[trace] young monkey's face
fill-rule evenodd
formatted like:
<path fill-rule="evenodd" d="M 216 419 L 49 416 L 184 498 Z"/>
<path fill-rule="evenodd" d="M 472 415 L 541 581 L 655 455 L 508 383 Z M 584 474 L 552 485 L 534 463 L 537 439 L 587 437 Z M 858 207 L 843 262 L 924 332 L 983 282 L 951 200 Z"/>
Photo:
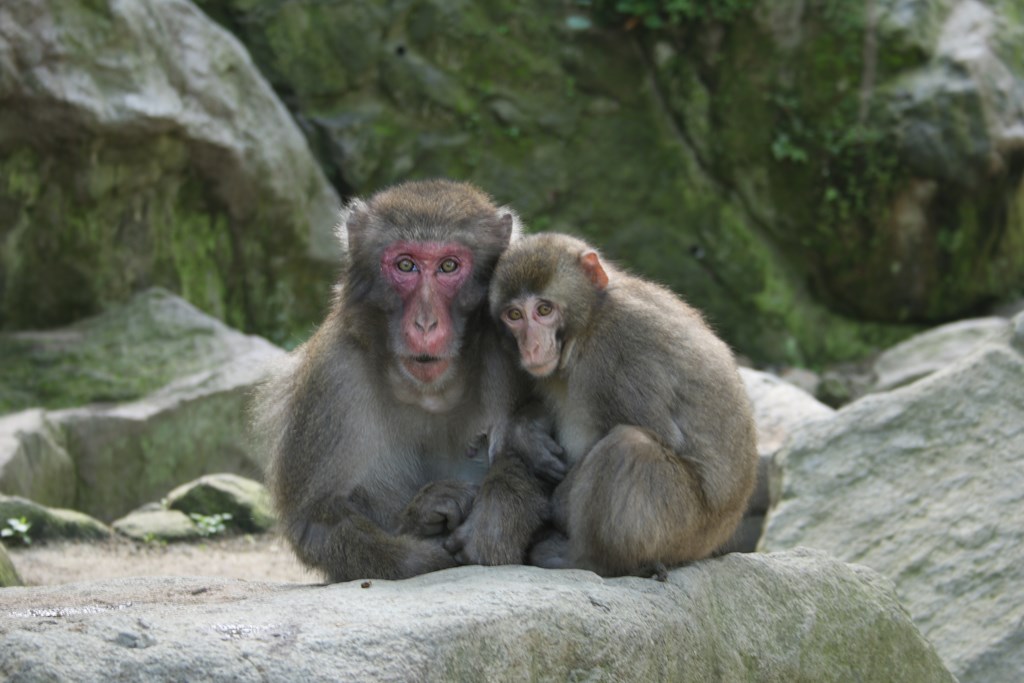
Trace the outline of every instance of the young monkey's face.
<path fill-rule="evenodd" d="M 557 304 L 535 295 L 529 295 L 511 301 L 502 311 L 501 320 L 514 336 L 516 340 L 523 368 L 534 377 L 541 378 L 549 376 L 558 368 L 561 350 L 561 344 L 558 333 L 562 324 L 562 316 Z"/>

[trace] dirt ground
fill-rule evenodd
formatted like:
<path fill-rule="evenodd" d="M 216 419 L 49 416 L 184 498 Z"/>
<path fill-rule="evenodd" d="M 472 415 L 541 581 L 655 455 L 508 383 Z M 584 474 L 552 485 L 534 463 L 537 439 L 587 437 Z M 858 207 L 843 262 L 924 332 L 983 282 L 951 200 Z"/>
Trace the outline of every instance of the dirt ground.
<path fill-rule="evenodd" d="M 209 576 L 276 582 L 321 583 L 319 575 L 308 571 L 299 563 L 286 543 L 274 534 L 217 538 L 193 543 L 145 544 L 118 537 L 105 541 L 83 543 L 57 542 L 44 544 L 37 542 L 27 547 L 8 547 L 8 554 L 26 586 L 64 584 L 118 577 L 161 576 Z"/>

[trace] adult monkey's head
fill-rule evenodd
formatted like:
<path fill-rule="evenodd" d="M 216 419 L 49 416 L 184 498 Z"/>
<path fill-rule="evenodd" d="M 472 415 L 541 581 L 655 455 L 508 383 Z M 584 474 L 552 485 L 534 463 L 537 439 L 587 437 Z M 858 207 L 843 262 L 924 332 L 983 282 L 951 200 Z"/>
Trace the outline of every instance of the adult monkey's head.
<path fill-rule="evenodd" d="M 490 197 L 470 184 L 441 180 L 407 182 L 384 190 L 366 200 L 354 199 L 344 210 L 338 232 L 346 251 L 346 267 L 339 292 L 349 333 L 357 337 L 387 369 L 389 379 L 400 398 L 433 410 L 449 408 L 450 401 L 432 402 L 429 397 L 443 395 L 462 382 L 459 359 L 467 345 L 471 344 L 487 322 L 485 312 L 488 283 L 496 261 L 520 226 L 514 211 L 494 204 Z"/>

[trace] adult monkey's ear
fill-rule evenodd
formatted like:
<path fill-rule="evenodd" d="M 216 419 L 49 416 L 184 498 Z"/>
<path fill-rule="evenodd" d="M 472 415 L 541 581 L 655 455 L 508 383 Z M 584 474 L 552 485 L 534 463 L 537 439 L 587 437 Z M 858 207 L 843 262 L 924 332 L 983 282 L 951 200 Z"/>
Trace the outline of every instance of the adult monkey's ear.
<path fill-rule="evenodd" d="M 513 226 L 513 219 L 511 214 L 506 213 L 502 215 L 499 221 L 499 226 L 500 230 L 499 237 L 500 241 L 505 244 L 509 243 L 512 234 Z"/>
<path fill-rule="evenodd" d="M 589 250 L 580 255 L 580 264 L 584 272 L 593 285 L 599 290 L 604 290 L 609 283 L 609 279 L 605 270 L 596 251 Z"/>
<path fill-rule="evenodd" d="M 368 207 L 362 199 L 354 198 L 342 208 L 338 224 L 335 229 L 335 234 L 341 244 L 343 254 L 348 254 L 361 247 L 368 223 Z"/>
<path fill-rule="evenodd" d="M 498 208 L 499 220 L 499 232 L 497 236 L 502 246 L 506 246 L 511 242 L 520 238 L 523 230 L 521 221 L 515 211 L 505 205 Z"/>

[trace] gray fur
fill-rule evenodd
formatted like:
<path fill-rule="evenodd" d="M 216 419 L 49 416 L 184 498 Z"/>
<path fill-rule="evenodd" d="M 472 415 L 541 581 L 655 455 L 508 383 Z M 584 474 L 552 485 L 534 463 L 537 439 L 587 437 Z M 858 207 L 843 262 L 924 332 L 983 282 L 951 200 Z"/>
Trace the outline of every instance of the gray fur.
<path fill-rule="evenodd" d="M 329 314 L 311 339 L 293 352 L 258 393 L 255 409 L 256 431 L 271 452 L 267 478 L 284 534 L 301 560 L 333 581 L 373 578 L 399 579 L 457 564 L 443 546 L 444 534 L 466 517 L 473 493 L 480 484 L 499 500 L 511 479 L 488 485 L 486 458 L 471 458 L 484 434 L 507 419 L 526 391 L 523 378 L 507 355 L 500 351 L 495 330 L 486 314 L 486 290 L 495 261 L 520 228 L 513 212 L 495 206 L 486 195 L 470 185 L 443 181 L 405 183 L 347 205 L 337 232 L 345 247 L 344 267 Z M 458 342 L 453 375 L 444 385 L 426 390 L 397 371 L 395 321 L 401 314 L 401 302 L 380 275 L 380 255 L 387 246 L 398 240 L 457 241 L 473 249 L 475 270 L 451 306 Z M 501 514 L 512 521 L 524 517 L 512 498 Z"/>

